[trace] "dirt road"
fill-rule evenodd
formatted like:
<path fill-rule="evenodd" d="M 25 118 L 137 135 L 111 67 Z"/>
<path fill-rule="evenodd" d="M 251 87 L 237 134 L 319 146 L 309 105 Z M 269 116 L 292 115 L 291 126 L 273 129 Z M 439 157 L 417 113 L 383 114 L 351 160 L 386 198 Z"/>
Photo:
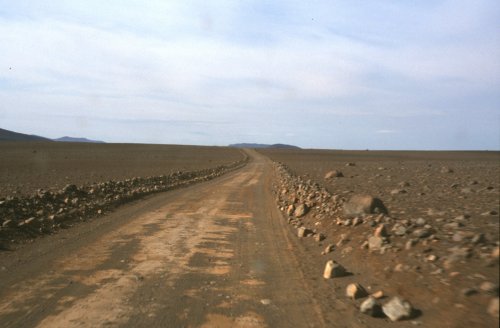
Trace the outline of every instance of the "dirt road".
<path fill-rule="evenodd" d="M 125 206 L 104 217 L 38 240 L 16 251 L 0 253 L 0 327 L 123 327 L 306 327 L 323 326 L 322 316 L 303 281 L 297 260 L 290 250 L 292 246 L 270 191 L 273 172 L 269 160 L 255 152 L 251 152 L 252 161 L 244 168 L 213 181 L 153 196 Z"/>

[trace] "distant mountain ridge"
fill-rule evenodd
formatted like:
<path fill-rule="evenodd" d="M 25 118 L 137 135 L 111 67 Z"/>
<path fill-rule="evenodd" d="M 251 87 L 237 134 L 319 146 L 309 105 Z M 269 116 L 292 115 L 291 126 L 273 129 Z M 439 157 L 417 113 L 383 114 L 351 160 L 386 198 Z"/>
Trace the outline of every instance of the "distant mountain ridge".
<path fill-rule="evenodd" d="M 55 139 L 51 139 L 35 135 L 30 135 L 22 133 L 11 131 L 4 129 L 0 129 L 0 141 L 33 141 L 54 142 L 52 141 L 61 142 L 74 142 L 97 143 L 104 143 L 106 142 L 84 138 L 79 138 L 66 136 L 59 138 Z"/>
<path fill-rule="evenodd" d="M 81 137 L 73 137 L 65 136 L 60 138 L 54 139 L 52 140 L 59 142 L 69 142 L 88 143 L 105 143 L 104 141 L 94 140 L 89 139 Z"/>
<path fill-rule="evenodd" d="M 229 147 L 240 148 L 270 148 L 289 149 L 300 149 L 302 148 L 293 145 L 281 144 L 268 144 L 248 143 L 240 143 L 236 144 L 230 144 Z"/>
<path fill-rule="evenodd" d="M 11 131 L 3 129 L 0 128 L 0 141 L 41 141 L 52 142 L 52 140 L 47 138 L 42 137 L 35 135 L 30 135 Z"/>

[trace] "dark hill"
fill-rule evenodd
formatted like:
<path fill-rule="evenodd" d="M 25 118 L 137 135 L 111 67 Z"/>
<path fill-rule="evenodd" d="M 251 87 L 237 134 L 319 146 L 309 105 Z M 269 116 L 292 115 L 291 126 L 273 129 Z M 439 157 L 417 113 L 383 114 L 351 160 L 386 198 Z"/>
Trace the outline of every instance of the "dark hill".
<path fill-rule="evenodd" d="M 15 132 L 3 129 L 0 128 L 0 141 L 52 141 L 52 140 L 38 136 L 34 135 L 31 135 Z"/>
<path fill-rule="evenodd" d="M 300 149 L 300 147 L 284 144 L 273 144 L 271 145 L 267 144 L 249 143 L 240 143 L 236 144 L 232 144 L 228 146 L 230 147 L 241 148 L 271 148 L 290 149 Z"/>
<path fill-rule="evenodd" d="M 104 143 L 103 141 L 93 140 L 85 138 L 81 138 L 65 136 L 60 138 L 54 139 L 54 141 L 61 142 L 71 142 L 88 143 Z"/>

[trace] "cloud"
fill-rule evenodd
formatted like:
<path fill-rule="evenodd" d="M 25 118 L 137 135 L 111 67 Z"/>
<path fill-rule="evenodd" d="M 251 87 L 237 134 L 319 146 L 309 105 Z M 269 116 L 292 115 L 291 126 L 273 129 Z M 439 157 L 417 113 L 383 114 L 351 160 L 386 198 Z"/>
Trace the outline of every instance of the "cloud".
<path fill-rule="evenodd" d="M 323 133 L 317 140 L 326 140 L 331 133 L 325 126 L 345 122 L 336 127 L 345 134 L 357 129 L 361 122 L 372 122 L 372 126 L 389 126 L 396 123 L 400 131 L 417 122 L 424 124 L 442 119 L 454 129 L 453 117 L 466 115 L 494 120 L 498 117 L 500 80 L 500 44 L 496 27 L 500 14 L 499 5 L 492 1 L 481 1 L 476 3 L 443 1 L 436 3 L 353 3 L 336 2 L 317 4 L 283 1 L 270 3 L 261 1 L 246 2 L 218 1 L 214 3 L 149 1 L 66 2 L 56 0 L 46 4 L 28 1 L 8 2 L 0 14 L 0 42 L 3 46 L 0 55 L 0 109 L 9 122 L 35 116 L 42 122 L 65 115 L 122 124 L 122 120 L 135 121 L 146 129 L 150 121 L 192 123 L 181 124 L 191 140 L 198 134 L 198 143 L 204 143 L 236 137 L 239 132 L 254 136 L 266 128 L 270 138 L 278 139 L 282 136 L 300 141 L 306 134 Z M 225 129 L 196 132 L 196 123 L 201 122 L 228 122 Z M 488 144 L 499 134 L 494 129 L 485 131 L 484 142 Z M 169 142 L 169 137 L 157 133 L 151 142 Z M 310 136 L 311 146 L 325 147 L 325 141 L 316 141 Z M 358 143 L 368 142 L 370 133 L 366 132 Z M 288 137 L 289 130 L 302 132 Z M 415 131 L 415 139 L 426 138 Z M 359 148 L 374 147 L 360 144 Z"/>

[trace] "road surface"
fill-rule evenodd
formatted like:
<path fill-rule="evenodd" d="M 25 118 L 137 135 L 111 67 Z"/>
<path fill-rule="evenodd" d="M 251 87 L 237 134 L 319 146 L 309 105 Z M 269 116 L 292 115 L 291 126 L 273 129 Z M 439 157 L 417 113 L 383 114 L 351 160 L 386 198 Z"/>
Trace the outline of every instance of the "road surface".
<path fill-rule="evenodd" d="M 249 150 L 252 161 L 243 168 L 215 180 L 179 190 L 158 194 L 124 206 L 106 216 L 37 240 L 17 251 L 0 253 L 0 327 L 324 327 L 321 313 L 306 285 L 289 240 L 290 236 L 275 204 L 271 191 L 273 170 L 269 159 Z"/>

